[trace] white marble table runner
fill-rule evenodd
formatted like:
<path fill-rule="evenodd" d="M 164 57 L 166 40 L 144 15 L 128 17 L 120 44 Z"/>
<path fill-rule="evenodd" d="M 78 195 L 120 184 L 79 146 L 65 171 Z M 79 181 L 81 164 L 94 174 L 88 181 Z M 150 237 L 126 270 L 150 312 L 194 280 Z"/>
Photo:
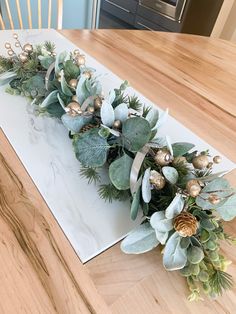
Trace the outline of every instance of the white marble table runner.
<path fill-rule="evenodd" d="M 0 87 L 0 125 L 40 192 L 73 247 L 84 263 L 122 239 L 135 225 L 139 224 L 139 219 L 133 223 L 130 218 L 130 207 L 129 202 L 121 202 L 105 203 L 99 196 L 95 185 L 88 185 L 86 180 L 80 177 L 79 171 L 80 166 L 74 154 L 67 130 L 58 120 L 46 117 L 38 117 L 34 115 L 26 100 L 19 96 L 12 96 L 4 92 L 5 87 Z M 160 134 L 168 134 L 173 142 L 184 141 L 195 143 L 198 150 L 209 149 L 212 155 L 221 154 L 212 147 L 170 116 L 166 125 L 161 130 Z M 35 44 L 43 43 L 46 39 L 55 43 L 58 51 L 73 51 L 76 46 L 54 30 L 32 31 L 18 31 L 19 38 L 22 43 L 29 42 Z M 105 94 L 108 94 L 109 90 L 119 87 L 121 79 L 85 52 L 87 60 L 87 65 L 97 69 L 98 74 L 102 74 L 102 81 Z M 5 54 L 4 43 L 12 40 L 12 31 L 0 31 L 0 54 Z M 223 162 L 216 167 L 216 171 L 230 170 L 236 166 L 223 155 Z M 147 105 L 153 104 L 134 89 L 129 88 L 129 92 L 140 97 L 141 101 Z"/>

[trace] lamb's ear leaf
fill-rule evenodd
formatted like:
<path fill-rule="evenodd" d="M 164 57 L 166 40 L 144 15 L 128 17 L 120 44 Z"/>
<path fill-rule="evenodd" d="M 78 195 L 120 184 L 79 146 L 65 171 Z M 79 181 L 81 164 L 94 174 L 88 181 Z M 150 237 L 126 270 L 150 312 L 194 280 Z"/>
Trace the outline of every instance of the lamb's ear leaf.
<path fill-rule="evenodd" d="M 110 102 L 105 100 L 104 100 L 102 104 L 100 113 L 101 115 L 101 119 L 103 124 L 108 127 L 112 127 L 113 124 L 115 120 L 115 115 L 114 110 Z"/>
<path fill-rule="evenodd" d="M 143 200 L 145 203 L 149 203 L 151 200 L 151 189 L 150 178 L 151 168 L 147 168 L 149 169 L 146 169 L 142 180 L 142 196 Z"/>
<path fill-rule="evenodd" d="M 182 237 L 176 232 L 171 235 L 171 236 L 166 243 L 164 250 L 163 261 L 164 267 L 169 271 L 171 271 L 181 269 L 186 265 L 187 261 L 187 249 L 181 247 L 181 241 Z"/>
<path fill-rule="evenodd" d="M 151 227 L 149 223 L 147 222 L 137 227 L 137 228 L 130 232 L 130 234 L 122 241 L 121 245 L 121 249 L 124 253 L 129 254 L 139 254 L 147 252 L 151 250 L 156 247 L 159 243 L 159 242 L 156 237 L 155 230 Z"/>
<path fill-rule="evenodd" d="M 51 104 L 57 102 L 58 102 L 58 98 L 57 96 L 58 92 L 59 91 L 55 90 L 51 92 L 43 101 L 40 105 L 41 108 L 46 108 Z"/>
<path fill-rule="evenodd" d="M 59 53 L 56 58 L 55 63 L 55 74 L 57 75 L 59 74 L 61 69 L 60 65 L 65 61 L 67 54 L 67 52 L 65 51 L 60 53 Z"/>
<path fill-rule="evenodd" d="M 184 199 L 182 195 L 180 194 L 176 194 L 176 195 L 170 204 L 167 208 L 165 212 L 166 218 L 171 219 L 175 217 L 177 215 L 183 210 L 184 204 Z"/>

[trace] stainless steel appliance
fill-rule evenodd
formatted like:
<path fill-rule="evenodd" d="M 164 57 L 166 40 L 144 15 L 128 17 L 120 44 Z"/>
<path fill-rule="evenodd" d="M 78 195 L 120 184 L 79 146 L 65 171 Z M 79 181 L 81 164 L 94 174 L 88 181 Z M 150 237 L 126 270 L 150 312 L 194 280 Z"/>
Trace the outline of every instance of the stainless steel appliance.
<path fill-rule="evenodd" d="M 186 0 L 140 0 L 139 2 L 142 6 L 152 10 L 169 18 L 175 21 L 181 21 L 185 7 L 186 3 Z"/>

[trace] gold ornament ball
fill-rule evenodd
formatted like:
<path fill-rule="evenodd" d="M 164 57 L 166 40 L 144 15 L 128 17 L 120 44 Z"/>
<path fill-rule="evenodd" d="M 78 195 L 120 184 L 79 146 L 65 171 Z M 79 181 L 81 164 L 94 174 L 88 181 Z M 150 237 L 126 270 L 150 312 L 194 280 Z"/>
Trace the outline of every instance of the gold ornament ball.
<path fill-rule="evenodd" d="M 186 185 L 186 189 L 190 196 L 195 197 L 196 197 L 200 194 L 201 190 L 201 187 L 197 180 L 193 179 L 191 180 L 189 180 Z"/>
<path fill-rule="evenodd" d="M 75 54 L 73 55 L 79 55 L 80 53 L 81 52 L 77 49 L 75 49 L 73 53 Z"/>
<path fill-rule="evenodd" d="M 92 75 L 92 72 L 90 71 L 87 71 L 83 72 L 83 75 L 88 79 L 90 79 Z"/>
<path fill-rule="evenodd" d="M 178 156 L 174 158 L 172 162 L 173 165 L 183 164 L 187 163 L 187 159 L 183 156 Z"/>
<path fill-rule="evenodd" d="M 222 162 L 222 157 L 220 156 L 214 156 L 213 161 L 215 164 L 218 164 Z"/>
<path fill-rule="evenodd" d="M 73 103 L 74 102 L 78 102 L 78 100 L 77 95 L 73 95 L 72 98 Z"/>
<path fill-rule="evenodd" d="M 28 56 L 24 53 L 20 53 L 19 56 L 20 61 L 24 63 L 25 62 L 28 60 Z"/>
<path fill-rule="evenodd" d="M 120 120 L 115 120 L 113 124 L 113 128 L 117 129 L 121 128 L 122 123 L 121 122 Z"/>
<path fill-rule="evenodd" d="M 77 58 L 77 63 L 79 66 L 84 65 L 85 65 L 85 56 L 83 55 L 79 55 Z"/>
<path fill-rule="evenodd" d="M 10 49 L 9 51 L 8 49 L 8 54 L 9 56 L 13 56 L 14 55 L 14 51 Z"/>
<path fill-rule="evenodd" d="M 192 163 L 194 167 L 195 168 L 201 170 L 207 167 L 209 163 L 209 161 L 208 156 L 204 155 L 201 155 L 194 157 L 192 161 Z"/>
<path fill-rule="evenodd" d="M 69 82 L 69 86 L 73 88 L 76 88 L 78 83 L 77 79 L 71 79 Z"/>
<path fill-rule="evenodd" d="M 8 49 L 10 49 L 11 48 L 11 44 L 7 42 L 5 44 L 5 48 Z"/>
<path fill-rule="evenodd" d="M 207 166 L 208 170 L 209 169 L 213 167 L 213 162 L 209 162 L 209 164 Z"/>
<path fill-rule="evenodd" d="M 28 52 L 26 53 L 31 53 L 33 50 L 33 46 L 30 44 L 28 43 L 23 46 L 23 51 Z"/>
<path fill-rule="evenodd" d="M 18 38 L 18 36 L 15 32 L 13 35 L 13 38 L 17 40 Z"/>
<path fill-rule="evenodd" d="M 215 194 L 210 194 L 209 198 L 208 196 L 208 200 L 211 204 L 215 205 L 219 204 L 221 200 L 219 196 Z"/>
<path fill-rule="evenodd" d="M 80 106 L 78 102 L 72 102 L 68 104 L 66 108 L 68 112 L 71 116 L 76 116 L 82 114 L 81 106 Z"/>
<path fill-rule="evenodd" d="M 20 43 L 18 42 L 16 42 L 15 45 L 16 48 L 19 48 L 20 47 Z"/>
<path fill-rule="evenodd" d="M 170 153 L 167 149 L 159 149 L 156 154 L 154 158 L 156 164 L 161 166 L 165 166 L 169 164 L 172 160 L 172 157 Z"/>
<path fill-rule="evenodd" d="M 102 105 L 102 99 L 99 97 L 97 97 L 94 101 L 94 105 L 95 109 L 100 109 Z"/>
<path fill-rule="evenodd" d="M 94 107 L 90 106 L 87 108 L 87 110 L 88 112 L 92 114 L 93 114 L 95 110 Z"/>
<path fill-rule="evenodd" d="M 154 170 L 152 170 L 151 173 L 150 178 L 149 180 L 152 185 L 158 190 L 159 190 L 163 189 L 166 183 L 165 178 L 158 172 Z"/>

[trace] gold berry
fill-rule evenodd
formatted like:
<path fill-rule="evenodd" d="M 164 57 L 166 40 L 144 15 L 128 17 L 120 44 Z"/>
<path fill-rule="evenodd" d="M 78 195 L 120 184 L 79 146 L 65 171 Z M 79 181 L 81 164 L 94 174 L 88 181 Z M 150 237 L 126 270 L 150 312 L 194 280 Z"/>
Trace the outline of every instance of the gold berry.
<path fill-rule="evenodd" d="M 217 164 L 221 163 L 222 159 L 222 157 L 220 156 L 214 156 L 213 161 L 213 162 Z"/>
<path fill-rule="evenodd" d="M 172 157 L 170 153 L 167 149 L 159 149 L 156 154 L 154 158 L 156 164 L 161 166 L 165 166 L 169 164 L 172 160 Z"/>
<path fill-rule="evenodd" d="M 29 44 L 25 44 L 23 47 L 23 51 L 28 52 L 26 53 L 31 53 L 33 50 L 33 46 L 32 45 L 28 43 Z"/>
<path fill-rule="evenodd" d="M 20 61 L 24 63 L 25 62 L 29 59 L 28 58 L 27 54 L 23 53 L 20 53 L 19 56 Z"/>
<path fill-rule="evenodd" d="M 75 116 L 82 114 L 81 106 L 80 106 L 78 102 L 72 102 L 68 104 L 66 108 L 67 109 L 66 111 L 70 114 L 68 115 Z"/>
<path fill-rule="evenodd" d="M 192 161 L 192 163 L 194 167 L 194 168 L 199 169 L 203 169 L 207 167 L 209 163 L 209 160 L 207 155 L 201 155 L 194 157 Z"/>
<path fill-rule="evenodd" d="M 87 108 L 87 110 L 88 112 L 92 114 L 93 114 L 95 110 L 94 107 L 90 106 Z"/>
<path fill-rule="evenodd" d="M 152 170 L 151 173 L 150 178 L 149 180 L 152 185 L 158 190 L 159 190 L 163 189 L 166 183 L 165 178 L 158 172 L 154 170 Z"/>
<path fill-rule="evenodd" d="M 85 56 L 83 55 L 79 55 L 77 58 L 77 63 L 79 66 L 84 65 L 85 65 Z"/>
<path fill-rule="evenodd" d="M 76 88 L 78 83 L 77 79 L 71 79 L 69 82 L 69 86 L 75 89 Z"/>
<path fill-rule="evenodd" d="M 13 56 L 14 55 L 14 51 L 10 49 L 9 51 L 8 49 L 8 54 L 9 56 Z"/>
<path fill-rule="evenodd" d="M 15 32 L 13 35 L 13 38 L 17 40 L 18 38 L 18 36 Z"/>
<path fill-rule="evenodd" d="M 102 105 L 102 101 L 101 97 L 97 97 L 94 101 L 94 105 L 95 109 L 100 109 Z"/>
<path fill-rule="evenodd" d="M 201 190 L 201 187 L 197 180 L 193 179 L 191 180 L 189 180 L 186 185 L 186 189 L 190 196 L 195 197 L 196 197 L 200 194 Z"/>
<path fill-rule="evenodd" d="M 178 156 L 174 158 L 172 162 L 173 165 L 177 165 L 181 163 L 184 164 L 182 163 L 187 163 L 187 161 L 185 157 L 183 156 Z"/>
<path fill-rule="evenodd" d="M 119 120 L 115 120 L 113 124 L 113 127 L 117 129 L 119 129 L 121 126 L 121 121 Z"/>
<path fill-rule="evenodd" d="M 219 204 L 221 200 L 219 196 L 216 194 L 210 194 L 209 198 L 208 196 L 208 200 L 211 204 L 215 205 Z"/>
<path fill-rule="evenodd" d="M 11 44 L 7 42 L 5 44 L 5 48 L 8 49 L 10 49 L 11 48 Z"/>
<path fill-rule="evenodd" d="M 88 79 L 90 79 L 92 75 L 92 72 L 90 71 L 87 71 L 83 72 L 83 75 Z"/>
<path fill-rule="evenodd" d="M 73 53 L 75 54 L 73 55 L 79 55 L 80 53 L 81 52 L 77 49 L 75 49 Z"/>

